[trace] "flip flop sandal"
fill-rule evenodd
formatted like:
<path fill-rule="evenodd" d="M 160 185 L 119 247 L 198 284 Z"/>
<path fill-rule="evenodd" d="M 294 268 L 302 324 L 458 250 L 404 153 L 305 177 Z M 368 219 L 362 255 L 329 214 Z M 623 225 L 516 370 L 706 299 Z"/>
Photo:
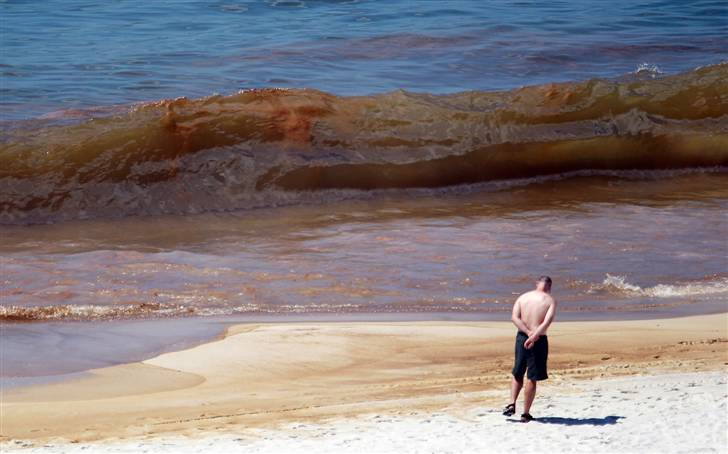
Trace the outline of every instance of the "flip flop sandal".
<path fill-rule="evenodd" d="M 515 404 L 513 403 L 511 404 L 509 404 L 504 408 L 503 413 L 504 416 L 511 416 L 515 414 L 516 410 Z"/>
<path fill-rule="evenodd" d="M 534 419 L 533 416 L 528 413 L 525 413 L 521 415 L 521 422 L 527 423 L 528 422 L 533 420 Z"/>

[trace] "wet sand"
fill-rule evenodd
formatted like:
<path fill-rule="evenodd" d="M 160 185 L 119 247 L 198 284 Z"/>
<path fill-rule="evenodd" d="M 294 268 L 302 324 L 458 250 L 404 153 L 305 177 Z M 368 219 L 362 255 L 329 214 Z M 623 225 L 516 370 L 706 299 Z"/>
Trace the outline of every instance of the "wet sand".
<path fill-rule="evenodd" d="M 428 322 L 362 323 L 309 323 L 242 325 L 230 327 L 224 339 L 177 352 L 164 354 L 142 362 L 97 369 L 73 381 L 5 390 L 1 402 L 3 446 L 9 447 L 19 440 L 31 443 L 105 441 L 166 436 L 209 436 L 258 429 L 275 429 L 294 422 L 314 423 L 365 414 L 389 415 L 414 411 L 468 412 L 474 408 L 499 409 L 507 399 L 507 387 L 512 356 L 514 328 L 506 322 Z M 575 382 L 603 377 L 674 372 L 724 371 L 728 361 L 728 313 L 713 315 L 656 320 L 573 322 L 557 322 L 549 332 L 551 348 L 550 379 L 542 389 L 543 394 L 566 393 Z M 532 413 L 543 412 L 537 401 Z"/>

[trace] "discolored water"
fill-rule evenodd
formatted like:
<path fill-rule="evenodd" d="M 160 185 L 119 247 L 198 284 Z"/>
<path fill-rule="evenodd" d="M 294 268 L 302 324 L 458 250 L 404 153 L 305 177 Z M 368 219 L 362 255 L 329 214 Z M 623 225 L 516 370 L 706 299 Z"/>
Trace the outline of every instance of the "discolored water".
<path fill-rule="evenodd" d="M 439 188 L 526 178 L 565 178 L 579 174 L 611 174 L 673 170 L 728 166 L 728 62 L 657 79 L 637 77 L 619 81 L 600 80 L 535 86 L 504 92 L 474 92 L 441 96 L 398 93 L 377 96 L 339 97 L 312 90 L 259 90 L 223 97 L 150 103 L 103 118 L 87 118 L 74 125 L 49 124 L 44 120 L 28 120 L 0 133 L 0 223 L 28 224 L 92 218 L 195 213 L 326 202 L 375 196 L 383 190 Z"/>
<path fill-rule="evenodd" d="M 651 180 L 588 176 L 492 191 L 403 199 L 398 197 L 320 206 L 291 207 L 235 214 L 182 217 L 134 218 L 117 222 L 94 221 L 48 226 L 2 228 L 3 316 L 8 320 L 78 319 L 269 313 L 442 312 L 492 313 L 509 311 L 515 295 L 530 288 L 538 274 L 553 274 L 562 311 L 626 312 L 665 309 L 684 304 L 694 313 L 724 309 L 728 288 L 725 211 L 728 206 L 728 185 L 722 173 L 701 173 Z"/>

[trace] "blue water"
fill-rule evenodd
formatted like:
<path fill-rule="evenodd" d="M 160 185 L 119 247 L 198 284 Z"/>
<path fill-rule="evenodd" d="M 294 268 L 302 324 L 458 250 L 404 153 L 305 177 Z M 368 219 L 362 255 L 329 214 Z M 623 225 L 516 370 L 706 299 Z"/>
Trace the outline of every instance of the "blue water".
<path fill-rule="evenodd" d="M 463 1 L 223 1 L 134 1 L 102 2 L 51 0 L 47 1 L 5 1 L 1 3 L 0 68 L 2 72 L 0 113 L 4 119 L 31 118 L 62 109 L 84 108 L 183 96 L 196 97 L 254 87 L 311 87 L 339 94 L 368 94 L 399 89 L 440 93 L 467 90 L 495 90 L 545 82 L 621 76 L 646 63 L 667 74 L 728 60 L 728 1 L 563 1 L 559 2 Z"/>

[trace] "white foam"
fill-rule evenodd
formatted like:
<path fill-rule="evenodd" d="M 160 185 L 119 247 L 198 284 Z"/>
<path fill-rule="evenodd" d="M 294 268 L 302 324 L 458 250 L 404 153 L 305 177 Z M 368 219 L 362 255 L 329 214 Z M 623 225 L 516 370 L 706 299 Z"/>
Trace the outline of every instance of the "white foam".
<path fill-rule="evenodd" d="M 644 288 L 628 282 L 626 276 L 615 275 L 607 274 L 605 280 L 600 284 L 591 288 L 590 293 L 601 291 L 615 292 L 632 296 L 643 296 L 655 298 L 667 298 L 682 297 L 728 293 L 728 278 L 717 278 L 712 280 L 696 282 L 688 282 L 680 284 L 660 284 L 650 287 Z"/>
<path fill-rule="evenodd" d="M 657 65 L 648 63 L 643 61 L 636 69 L 632 74 L 641 75 L 647 75 L 654 78 L 664 73 Z"/>

